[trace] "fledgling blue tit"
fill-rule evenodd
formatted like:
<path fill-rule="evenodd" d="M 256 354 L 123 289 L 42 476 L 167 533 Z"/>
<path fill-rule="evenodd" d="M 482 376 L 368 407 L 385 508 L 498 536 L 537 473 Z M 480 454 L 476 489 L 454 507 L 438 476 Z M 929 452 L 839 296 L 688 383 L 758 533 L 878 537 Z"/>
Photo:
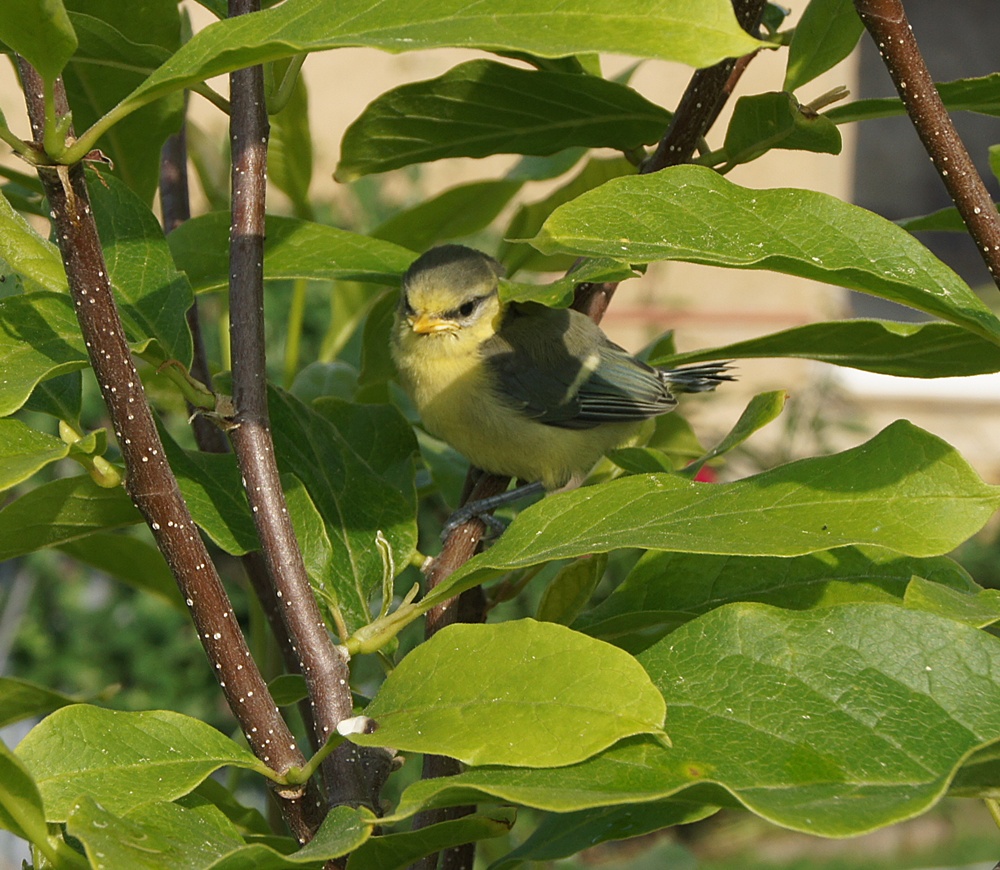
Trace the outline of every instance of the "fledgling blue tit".
<path fill-rule="evenodd" d="M 606 452 L 634 440 L 644 420 L 673 410 L 677 403 L 671 391 L 696 392 L 714 389 L 721 381 L 732 380 L 725 364 L 715 363 L 668 370 L 651 368 L 612 342 L 586 315 L 571 309 L 552 309 L 536 303 L 503 303 L 498 294 L 501 264 L 481 252 L 460 245 L 443 245 L 420 256 L 406 271 L 392 333 L 392 353 L 402 386 L 411 397 L 427 430 L 447 442 L 482 470 L 535 484 L 530 490 L 552 490 L 580 481 Z M 498 505 L 496 500 L 453 516 L 449 528 Z"/>

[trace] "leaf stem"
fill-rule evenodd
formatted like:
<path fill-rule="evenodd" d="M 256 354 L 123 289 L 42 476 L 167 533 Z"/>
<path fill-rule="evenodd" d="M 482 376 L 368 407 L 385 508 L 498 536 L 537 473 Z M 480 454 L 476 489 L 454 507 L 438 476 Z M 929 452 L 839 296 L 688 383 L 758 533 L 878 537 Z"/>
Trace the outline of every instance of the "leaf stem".
<path fill-rule="evenodd" d="M 862 21 L 876 45 L 916 131 L 968 229 L 995 283 L 1000 287 L 1000 215 L 953 124 L 922 56 L 900 0 L 855 0 L 855 6 Z"/>

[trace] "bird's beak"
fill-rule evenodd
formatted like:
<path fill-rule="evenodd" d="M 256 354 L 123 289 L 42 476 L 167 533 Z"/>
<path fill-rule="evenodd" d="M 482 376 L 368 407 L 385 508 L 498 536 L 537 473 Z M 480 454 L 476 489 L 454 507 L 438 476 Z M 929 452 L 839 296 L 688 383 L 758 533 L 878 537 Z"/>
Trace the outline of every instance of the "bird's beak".
<path fill-rule="evenodd" d="M 432 334 L 449 331 L 455 331 L 456 325 L 454 321 L 430 314 L 422 313 L 415 317 L 407 319 L 414 333 L 423 334 Z"/>

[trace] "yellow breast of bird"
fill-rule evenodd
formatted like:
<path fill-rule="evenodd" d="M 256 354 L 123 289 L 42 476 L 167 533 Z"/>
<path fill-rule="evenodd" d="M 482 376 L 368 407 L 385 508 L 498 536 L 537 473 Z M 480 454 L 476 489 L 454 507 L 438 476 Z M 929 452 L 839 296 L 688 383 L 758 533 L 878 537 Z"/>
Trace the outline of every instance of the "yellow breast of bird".
<path fill-rule="evenodd" d="M 556 489 L 570 482 L 582 479 L 604 453 L 629 441 L 640 427 L 635 423 L 606 424 L 590 429 L 568 429 L 539 423 L 513 407 L 495 392 L 487 369 L 478 352 L 460 353 L 446 336 L 430 338 L 436 347 L 423 347 L 421 354 L 406 353 L 396 356 L 402 384 L 412 398 L 427 430 L 446 441 L 475 465 L 493 473 L 512 476 L 528 482 L 541 481 L 547 489 Z M 408 337 L 412 340 L 426 341 L 424 337 Z"/>

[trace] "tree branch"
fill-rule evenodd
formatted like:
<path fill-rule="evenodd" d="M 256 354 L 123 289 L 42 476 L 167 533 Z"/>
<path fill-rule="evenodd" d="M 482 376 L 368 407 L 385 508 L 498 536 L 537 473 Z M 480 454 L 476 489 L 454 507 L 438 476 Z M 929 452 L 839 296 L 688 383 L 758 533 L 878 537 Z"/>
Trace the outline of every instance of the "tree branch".
<path fill-rule="evenodd" d="M 876 45 L 917 133 L 950 195 L 996 284 L 1000 287 L 1000 216 L 949 116 L 919 49 L 900 0 L 855 0 L 855 6 L 861 19 Z"/>
<path fill-rule="evenodd" d="M 271 435 L 267 402 L 263 310 L 263 255 L 268 125 L 263 84 L 263 70 L 259 66 L 231 73 L 232 218 L 230 248 L 230 329 L 235 416 L 229 434 L 239 464 L 270 579 L 283 606 L 279 610 L 309 692 L 318 740 L 322 745 L 334 733 L 338 723 L 353 714 L 347 654 L 333 644 L 313 594 L 283 494 Z M 343 743 L 323 764 L 328 796 L 334 804 L 366 805 L 377 811 L 379 791 L 390 762 L 382 753 L 364 752 L 348 741 Z M 231 17 L 259 9 L 259 0 L 230 0 Z"/>
<path fill-rule="evenodd" d="M 255 755 L 279 773 L 306 763 L 250 654 L 227 595 L 185 503 L 166 457 L 140 378 L 136 370 L 112 293 L 81 164 L 37 168 L 47 196 L 74 306 L 95 376 L 108 410 L 126 468 L 125 489 L 145 519 L 186 600 L 202 644 L 214 668 L 227 701 Z M 321 819 L 315 797 L 300 787 L 273 789 L 288 823 L 299 840 L 307 840 Z M 33 131 L 39 136 L 44 120 L 41 79 L 25 61 L 18 61 Z M 61 83 L 56 88 L 57 113 L 68 111 Z"/>

